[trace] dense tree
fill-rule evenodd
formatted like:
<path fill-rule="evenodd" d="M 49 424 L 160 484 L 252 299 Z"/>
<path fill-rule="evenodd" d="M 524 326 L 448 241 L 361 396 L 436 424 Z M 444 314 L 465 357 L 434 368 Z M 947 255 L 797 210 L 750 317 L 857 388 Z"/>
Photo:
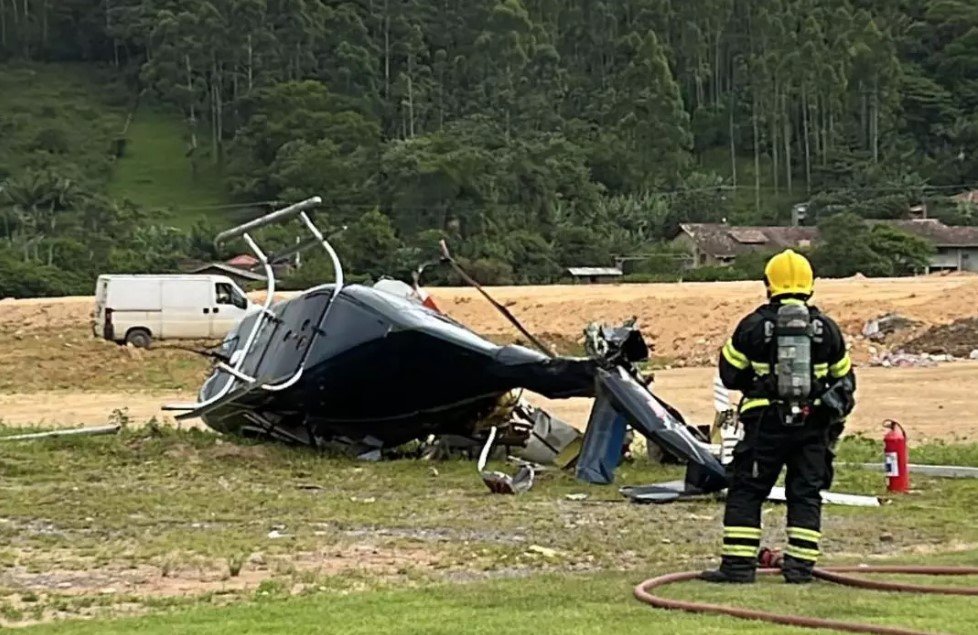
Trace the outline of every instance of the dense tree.
<path fill-rule="evenodd" d="M 890 276 L 911 274 L 924 268 L 933 250 L 932 246 L 924 240 L 886 225 L 869 226 L 860 218 L 852 214 L 838 214 L 820 224 L 821 243 L 813 252 L 813 265 L 818 275 L 825 277 L 843 277 L 859 273 L 868 276 Z"/>
<path fill-rule="evenodd" d="M 0 59 L 97 62 L 128 80 L 133 101 L 161 102 L 184 115 L 189 166 L 213 163 L 239 202 L 323 195 L 332 222 L 394 251 L 388 259 L 355 262 L 365 276 L 431 256 L 433 235 L 445 235 L 486 280 L 553 281 L 570 264 L 611 264 L 612 254 L 645 253 L 688 221 L 784 222 L 793 203 L 807 201 L 832 234 L 839 212 L 877 218 L 898 218 L 923 201 L 954 222 L 978 223 L 972 209 L 956 209 L 942 197 L 978 184 L 978 10 L 969 0 L 326 0 L 0 0 Z M 9 180 L 9 194 L 0 201 L 5 248 L 23 258 L 52 264 L 72 252 L 65 230 L 126 223 L 134 211 L 103 198 L 112 156 L 73 160 L 79 138 L 52 113 L 24 139 L 22 114 L 0 116 L 0 178 Z M 920 254 L 913 249 L 880 265 L 879 253 L 905 248 L 882 230 L 865 230 L 845 239 L 868 273 L 907 272 Z M 168 246 L 165 232 L 152 238 L 160 247 L 206 254 L 202 241 Z"/>

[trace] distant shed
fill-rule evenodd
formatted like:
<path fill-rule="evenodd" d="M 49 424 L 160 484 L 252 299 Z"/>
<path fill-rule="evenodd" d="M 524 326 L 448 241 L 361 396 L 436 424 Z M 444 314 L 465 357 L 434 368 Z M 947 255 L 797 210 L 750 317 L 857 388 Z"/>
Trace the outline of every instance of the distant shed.
<path fill-rule="evenodd" d="M 189 273 L 200 274 L 225 275 L 232 279 L 240 286 L 244 287 L 251 283 L 261 283 L 266 281 L 265 276 L 249 271 L 230 266 L 222 263 L 211 263 L 194 269 Z"/>
<path fill-rule="evenodd" d="M 567 270 L 576 283 L 587 283 L 591 284 L 615 282 L 621 278 L 623 274 L 621 269 L 613 267 L 572 267 Z"/>

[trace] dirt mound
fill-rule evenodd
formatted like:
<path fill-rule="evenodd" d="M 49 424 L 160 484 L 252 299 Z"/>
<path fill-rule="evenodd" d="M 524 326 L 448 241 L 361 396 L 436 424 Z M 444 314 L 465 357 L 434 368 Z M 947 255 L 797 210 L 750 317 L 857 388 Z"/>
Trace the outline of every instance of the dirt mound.
<path fill-rule="evenodd" d="M 932 327 L 903 345 L 902 349 L 910 353 L 942 354 L 965 358 L 969 357 L 973 351 L 978 350 L 978 317 L 970 317 L 956 320 L 949 324 Z"/>
<path fill-rule="evenodd" d="M 490 288 L 490 293 L 506 306 L 534 333 L 562 334 L 567 341 L 579 342 L 588 321 L 618 323 L 632 316 L 638 316 L 640 327 L 655 347 L 654 354 L 665 363 L 677 366 L 697 366 L 715 363 L 717 352 L 741 317 L 764 301 L 763 286 L 756 282 L 727 282 L 723 283 L 698 283 L 525 287 Z M 852 354 L 857 361 L 866 361 L 872 357 L 875 344 L 864 337 L 862 331 L 867 321 L 889 313 L 899 313 L 925 329 L 974 314 L 974 294 L 978 293 L 978 279 L 974 276 L 945 276 L 896 279 L 869 279 L 819 280 L 816 286 L 816 304 L 839 322 L 853 347 Z M 471 289 L 431 289 L 435 302 L 459 321 L 495 339 L 516 337 L 514 328 Z"/>
<path fill-rule="evenodd" d="M 588 322 L 620 323 L 634 315 L 654 350 L 653 354 L 663 365 L 698 366 L 715 364 L 717 352 L 740 318 L 765 300 L 761 282 L 498 287 L 487 290 L 507 307 L 535 334 L 562 354 L 581 354 L 584 328 Z M 133 359 L 117 347 L 96 340 L 92 334 L 91 317 L 94 300 L 90 297 L 0 301 L 0 363 L 15 357 L 25 372 L 39 360 L 56 368 L 58 377 L 46 377 L 36 372 L 0 387 L 22 391 L 31 383 L 34 389 L 95 387 L 82 379 L 96 375 L 107 385 L 107 377 L 125 381 L 134 388 L 184 388 L 194 386 L 207 365 L 169 351 L 150 351 L 145 360 Z M 816 304 L 839 321 L 853 347 L 852 354 L 857 363 L 871 360 L 880 344 L 862 336 L 866 321 L 895 312 L 920 325 L 883 345 L 899 345 L 930 328 L 974 315 L 974 297 L 978 296 L 978 277 L 969 275 L 891 279 L 819 280 L 816 285 Z M 431 288 L 434 301 L 452 317 L 498 343 L 520 342 L 520 334 L 472 288 Z M 160 373 L 159 356 L 165 356 L 170 366 Z M 151 385 L 141 384 L 142 379 L 151 379 Z"/>

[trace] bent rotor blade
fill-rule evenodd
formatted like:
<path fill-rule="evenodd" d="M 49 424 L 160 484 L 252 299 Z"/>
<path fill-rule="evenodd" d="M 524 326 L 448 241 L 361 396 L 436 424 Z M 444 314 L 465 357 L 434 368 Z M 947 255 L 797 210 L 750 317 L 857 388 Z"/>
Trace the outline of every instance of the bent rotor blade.
<path fill-rule="evenodd" d="M 555 357 L 554 353 L 526 329 L 512 313 L 503 305 L 490 296 L 479 283 L 469 276 L 454 259 L 451 255 L 445 241 L 441 240 L 440 245 L 444 259 L 465 282 L 474 288 L 516 328 L 543 353 L 549 357 Z"/>
<path fill-rule="evenodd" d="M 696 439 L 684 424 L 680 423 L 656 397 L 619 367 L 614 373 L 598 368 L 599 392 L 609 398 L 617 411 L 625 416 L 633 428 L 664 449 L 676 456 L 686 460 L 688 464 L 686 482 L 690 486 L 704 492 L 714 492 L 723 489 L 728 484 L 725 469 L 710 451 L 709 446 Z"/>

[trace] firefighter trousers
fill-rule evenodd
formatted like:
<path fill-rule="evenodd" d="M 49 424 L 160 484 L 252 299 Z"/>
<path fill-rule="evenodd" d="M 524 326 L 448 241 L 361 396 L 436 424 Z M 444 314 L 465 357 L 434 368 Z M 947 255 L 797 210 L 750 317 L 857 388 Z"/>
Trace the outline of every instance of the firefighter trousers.
<path fill-rule="evenodd" d="M 743 414 L 744 438 L 736 447 L 730 470 L 730 479 L 724 517 L 724 534 L 721 569 L 733 577 L 753 577 L 761 540 L 761 509 L 783 468 L 787 468 L 785 482 L 787 505 L 787 524 L 788 546 L 785 552 L 784 573 L 786 578 L 808 579 L 818 558 L 821 535 L 821 490 L 828 488 L 832 479 L 833 442 L 839 431 L 822 417 L 812 417 L 800 426 L 784 425 L 780 407 L 770 406 L 756 413 Z"/>

